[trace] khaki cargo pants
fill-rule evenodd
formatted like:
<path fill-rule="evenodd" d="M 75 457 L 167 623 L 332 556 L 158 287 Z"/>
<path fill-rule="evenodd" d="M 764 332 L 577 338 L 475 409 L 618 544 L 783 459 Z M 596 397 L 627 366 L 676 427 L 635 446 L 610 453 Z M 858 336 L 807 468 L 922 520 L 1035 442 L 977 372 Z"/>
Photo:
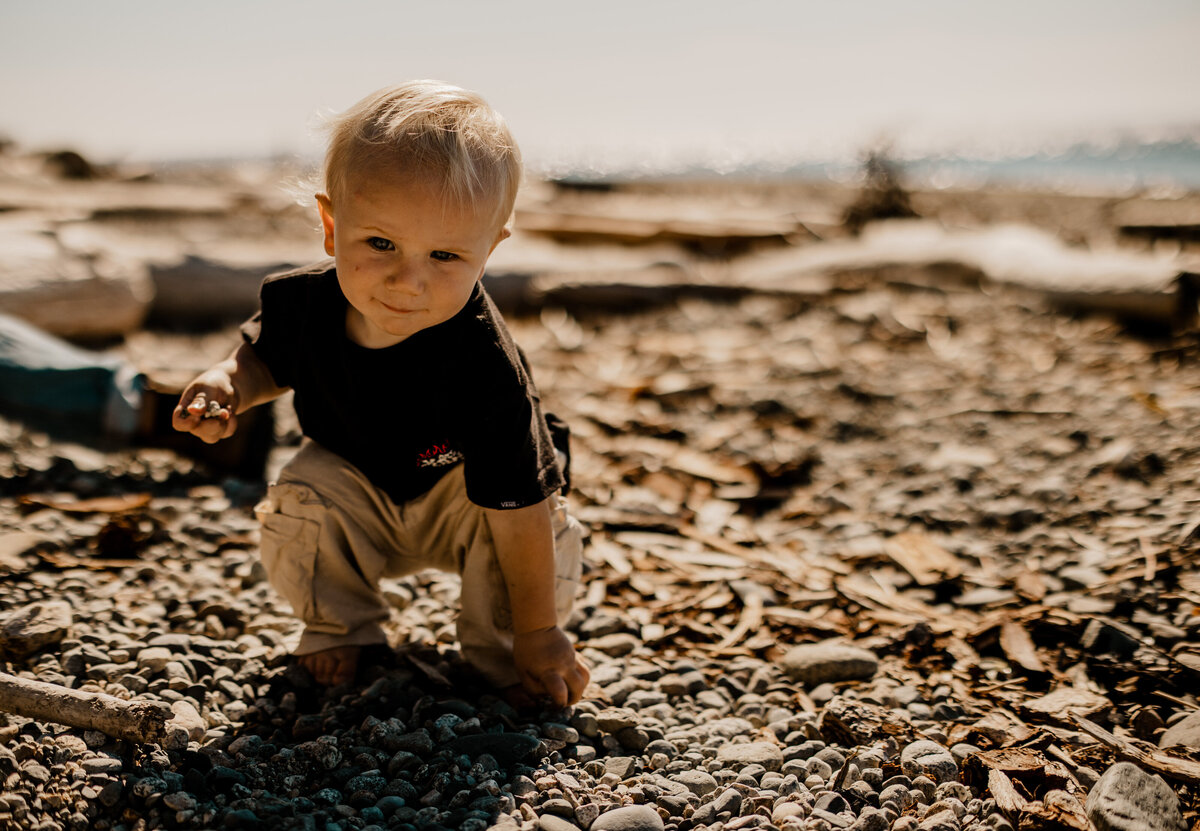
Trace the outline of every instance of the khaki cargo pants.
<path fill-rule="evenodd" d="M 336 646 L 386 643 L 382 626 L 390 612 L 377 587 L 381 576 L 401 576 L 431 568 L 461 574 L 462 587 L 457 629 L 462 655 L 494 684 L 503 687 L 519 682 L 512 663 L 511 607 L 484 510 L 467 500 L 462 465 L 457 465 L 428 492 L 405 504 L 396 504 L 347 461 L 309 440 L 286 466 L 255 511 L 261 523 L 261 557 L 271 583 L 306 625 L 295 654 L 307 654 Z M 556 559 L 556 606 L 560 626 L 568 619 L 581 580 L 582 530 L 556 494 L 550 500 Z"/>

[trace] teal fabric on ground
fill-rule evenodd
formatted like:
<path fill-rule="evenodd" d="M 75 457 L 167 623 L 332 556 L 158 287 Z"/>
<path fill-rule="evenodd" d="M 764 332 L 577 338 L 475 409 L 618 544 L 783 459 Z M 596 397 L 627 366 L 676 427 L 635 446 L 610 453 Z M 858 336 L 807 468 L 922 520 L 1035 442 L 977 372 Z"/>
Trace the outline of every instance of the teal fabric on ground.
<path fill-rule="evenodd" d="M 136 405 L 141 378 L 121 360 L 79 348 L 14 317 L 0 314 L 0 411 L 15 415 L 43 414 L 57 418 L 67 418 L 84 428 L 105 431 L 131 432 L 136 422 Z"/>

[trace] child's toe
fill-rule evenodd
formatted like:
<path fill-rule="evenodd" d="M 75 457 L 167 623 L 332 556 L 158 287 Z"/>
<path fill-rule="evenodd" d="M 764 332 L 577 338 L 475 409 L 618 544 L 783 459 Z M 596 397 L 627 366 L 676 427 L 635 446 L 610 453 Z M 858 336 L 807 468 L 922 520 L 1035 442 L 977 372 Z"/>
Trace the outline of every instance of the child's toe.
<path fill-rule="evenodd" d="M 353 680 L 357 666 L 358 649 L 336 653 L 330 672 L 333 684 L 345 683 Z"/>
<path fill-rule="evenodd" d="M 300 656 L 298 663 L 302 666 L 310 673 L 315 681 L 321 685 L 328 685 L 328 671 L 327 662 L 322 654 L 312 654 Z"/>
<path fill-rule="evenodd" d="M 299 664 L 308 670 L 316 682 L 322 686 L 334 686 L 353 681 L 356 672 L 358 656 L 360 651 L 360 647 L 336 647 L 319 652 L 301 656 L 298 660 Z"/>

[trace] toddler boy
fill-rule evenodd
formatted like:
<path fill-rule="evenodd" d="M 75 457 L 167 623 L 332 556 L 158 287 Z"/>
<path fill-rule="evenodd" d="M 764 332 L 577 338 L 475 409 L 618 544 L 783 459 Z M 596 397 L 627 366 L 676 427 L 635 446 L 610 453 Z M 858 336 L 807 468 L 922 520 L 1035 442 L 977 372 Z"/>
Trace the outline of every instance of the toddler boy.
<path fill-rule="evenodd" d="M 184 391 L 174 414 L 174 426 L 212 443 L 235 433 L 239 414 L 291 389 L 305 440 L 256 510 L 262 525 L 261 555 L 271 581 L 306 625 L 295 654 L 319 682 L 332 685 L 352 679 L 361 647 L 383 642 L 388 609 L 378 591 L 378 579 L 435 567 L 463 575 L 457 631 L 463 655 L 495 685 L 551 697 L 560 707 L 578 700 L 590 674 L 561 628 L 571 609 L 581 570 L 581 529 L 558 498 L 565 479 L 525 360 L 480 281 L 489 254 L 505 238 L 521 174 L 519 151 L 503 120 L 478 95 L 438 82 L 418 81 L 379 91 L 355 105 L 333 124 L 318 205 L 329 262 L 265 279 L 260 295 L 260 311 L 242 327 L 243 342 L 229 358 L 197 377 Z"/>

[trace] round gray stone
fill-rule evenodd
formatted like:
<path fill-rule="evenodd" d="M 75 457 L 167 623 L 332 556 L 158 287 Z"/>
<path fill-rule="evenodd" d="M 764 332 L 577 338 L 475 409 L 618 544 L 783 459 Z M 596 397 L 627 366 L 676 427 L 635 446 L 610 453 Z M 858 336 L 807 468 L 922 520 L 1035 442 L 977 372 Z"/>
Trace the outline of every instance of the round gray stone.
<path fill-rule="evenodd" d="M 148 669 L 156 673 L 164 671 L 168 663 L 172 662 L 174 658 L 174 653 L 166 647 L 152 646 L 139 651 L 136 659 L 139 669 Z"/>
<path fill-rule="evenodd" d="M 743 801 L 743 795 L 738 789 L 730 787 L 726 789 L 711 801 L 700 806 L 693 814 L 691 819 L 695 824 L 706 825 L 715 822 L 718 815 L 726 811 L 735 816 L 740 813 Z"/>
<path fill-rule="evenodd" d="M 761 764 L 766 770 L 778 771 L 782 768 L 783 760 L 782 752 L 778 746 L 769 742 L 753 742 L 738 744 L 728 744 L 720 747 L 716 760 L 724 764 L 743 766 L 754 764 Z"/>
<path fill-rule="evenodd" d="M 814 757 L 807 760 L 805 764 L 807 775 L 820 777 L 825 780 L 831 779 L 834 771 L 832 767 L 827 761 Z"/>
<path fill-rule="evenodd" d="M 202 741 L 207 731 L 207 724 L 194 705 L 185 700 L 178 700 L 171 703 L 172 716 L 170 723 L 186 730 L 190 741 Z"/>
<path fill-rule="evenodd" d="M 956 743 L 950 749 L 951 754 L 955 759 L 957 763 L 961 764 L 970 756 L 981 752 L 981 748 L 975 745 L 967 743 Z"/>
<path fill-rule="evenodd" d="M 633 709 L 618 707 L 604 709 L 596 714 L 595 718 L 600 728 L 605 731 L 615 733 L 626 728 L 636 727 L 640 722 L 638 714 Z"/>
<path fill-rule="evenodd" d="M 799 802 L 781 802 L 773 807 L 771 821 L 777 825 L 781 824 L 784 819 L 795 817 L 802 820 L 809 814 L 809 808 L 805 805 Z"/>
<path fill-rule="evenodd" d="M 1186 825 L 1181 813 L 1177 794 L 1160 776 L 1148 774 L 1130 762 L 1119 762 L 1108 769 L 1088 795 L 1085 808 L 1088 817 L 1099 831 L 1185 831 Z"/>
<path fill-rule="evenodd" d="M 878 670 L 878 660 L 872 652 L 849 644 L 833 641 L 814 644 L 801 644 L 790 649 L 781 660 L 782 669 L 793 679 L 811 688 L 820 684 L 854 680 L 864 680 L 872 678 Z"/>
<path fill-rule="evenodd" d="M 1181 745 L 1191 748 L 1200 748 L 1200 711 L 1196 711 L 1187 716 L 1166 730 L 1160 737 L 1159 746 L 1164 748 Z"/>
<path fill-rule="evenodd" d="M 663 831 L 665 824 L 655 808 L 645 805 L 635 805 L 616 809 L 600 815 L 591 825 L 590 831 Z"/>
<path fill-rule="evenodd" d="M 73 620 L 71 605 L 61 601 L 38 601 L 0 615 L 0 655 L 7 655 L 19 658 L 61 641 L 65 638 Z"/>
<path fill-rule="evenodd" d="M 957 764 L 949 750 L 933 741 L 919 740 L 906 746 L 901 754 L 901 769 L 910 776 L 925 775 L 936 783 L 956 780 L 958 776 Z"/>
<path fill-rule="evenodd" d="M 953 809 L 940 807 L 935 810 L 931 810 L 921 821 L 918 827 L 920 831 L 961 831 L 961 824 Z"/>
<path fill-rule="evenodd" d="M 670 777 L 671 780 L 683 786 L 696 795 L 702 797 L 716 790 L 718 781 L 710 774 L 700 770 L 684 770 Z"/>
<path fill-rule="evenodd" d="M 537 831 L 580 831 L 578 826 L 563 818 L 550 814 L 543 814 L 538 818 Z"/>
<path fill-rule="evenodd" d="M 84 771 L 90 774 L 119 774 L 123 769 L 122 759 L 106 756 L 99 756 L 91 758 L 85 758 L 79 761 L 79 763 Z"/>
<path fill-rule="evenodd" d="M 755 726 L 745 719 L 737 717 L 725 717 L 702 725 L 698 725 L 697 732 L 707 736 L 719 736 L 723 738 L 729 738 L 754 733 Z M 726 706 L 723 701 L 722 706 Z"/>

